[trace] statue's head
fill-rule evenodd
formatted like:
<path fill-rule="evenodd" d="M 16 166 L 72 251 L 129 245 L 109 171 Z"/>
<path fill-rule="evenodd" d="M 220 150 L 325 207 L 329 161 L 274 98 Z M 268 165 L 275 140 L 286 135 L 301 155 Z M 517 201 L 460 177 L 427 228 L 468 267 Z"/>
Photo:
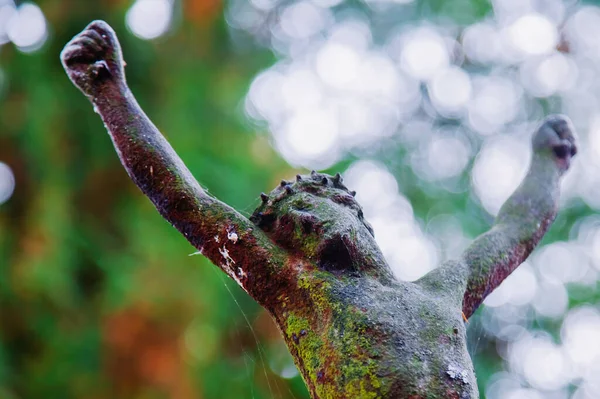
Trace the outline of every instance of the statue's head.
<path fill-rule="evenodd" d="M 355 194 L 343 185 L 341 175 L 331 176 L 314 172 L 309 175 L 297 175 L 294 182 L 282 181 L 280 185 L 268 194 L 261 194 L 262 202 L 250 219 L 282 247 L 289 251 L 312 261 L 325 270 L 334 271 L 357 271 L 369 267 L 370 259 L 364 259 L 360 254 L 369 254 L 375 258 L 370 260 L 385 263 L 374 240 L 372 227 L 365 221 L 361 207 L 354 198 Z"/>
<path fill-rule="evenodd" d="M 552 157 L 562 174 L 569 168 L 572 158 L 577 154 L 576 137 L 575 130 L 571 121 L 566 115 L 551 115 L 546 118 L 535 133 L 532 142 L 534 152 L 540 154 Z"/>

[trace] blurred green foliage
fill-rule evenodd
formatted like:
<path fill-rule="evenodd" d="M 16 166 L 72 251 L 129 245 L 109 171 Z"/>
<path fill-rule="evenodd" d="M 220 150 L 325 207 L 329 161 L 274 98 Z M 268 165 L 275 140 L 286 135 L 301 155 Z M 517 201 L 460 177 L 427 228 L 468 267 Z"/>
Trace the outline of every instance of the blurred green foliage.
<path fill-rule="evenodd" d="M 195 250 L 165 222 L 124 173 L 102 123 L 83 96 L 68 81 L 57 57 L 65 43 L 93 19 L 105 19 L 116 29 L 122 41 L 129 83 L 141 104 L 166 135 L 193 172 L 212 193 L 248 215 L 253 209 L 259 192 L 270 188 L 279 177 L 293 173 L 274 153 L 264 136 L 252 134 L 239 116 L 239 105 L 253 74 L 273 60 L 269 53 L 233 54 L 218 5 L 212 12 L 181 18 L 170 36 L 152 43 L 135 38 L 123 25 L 129 1 L 41 1 L 52 35 L 41 50 L 25 55 L 9 43 L 1 48 L 0 65 L 7 79 L 0 98 L 0 159 L 13 169 L 17 185 L 12 198 L 0 208 L 0 398 L 183 398 L 304 397 L 306 392 L 299 377 L 287 382 L 270 371 L 269 353 L 285 351 L 273 324 L 251 300 L 201 256 L 187 256 Z"/>

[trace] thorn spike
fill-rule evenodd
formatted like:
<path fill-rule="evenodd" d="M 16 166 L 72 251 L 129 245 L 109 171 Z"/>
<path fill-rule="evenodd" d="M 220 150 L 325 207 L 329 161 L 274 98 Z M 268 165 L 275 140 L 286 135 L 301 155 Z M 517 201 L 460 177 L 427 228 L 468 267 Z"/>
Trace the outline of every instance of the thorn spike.
<path fill-rule="evenodd" d="M 302 180 L 302 178 L 300 174 L 297 174 L 296 177 L 296 179 L 298 182 Z"/>
<path fill-rule="evenodd" d="M 314 170 L 312 170 L 311 173 L 311 177 L 316 178 L 317 176 L 317 172 Z"/>
<path fill-rule="evenodd" d="M 280 185 L 282 187 L 284 187 L 288 185 L 289 183 L 289 182 L 285 180 L 281 180 Z"/>
<path fill-rule="evenodd" d="M 260 195 L 262 202 L 265 203 L 269 200 L 269 196 L 263 192 Z"/>
<path fill-rule="evenodd" d="M 289 194 L 292 194 L 293 192 L 292 188 L 290 187 L 292 186 L 286 185 L 284 187 L 285 191 Z"/>
<path fill-rule="evenodd" d="M 321 182 L 323 185 L 327 185 L 328 183 L 328 179 L 325 177 L 323 177 L 321 181 Z"/>
<path fill-rule="evenodd" d="M 352 190 L 354 191 L 350 191 L 350 193 L 354 198 L 356 195 L 356 191 Z"/>
<path fill-rule="evenodd" d="M 333 179 L 337 183 L 341 183 L 343 179 L 342 178 L 342 177 L 340 173 L 336 173 L 336 174 Z"/>

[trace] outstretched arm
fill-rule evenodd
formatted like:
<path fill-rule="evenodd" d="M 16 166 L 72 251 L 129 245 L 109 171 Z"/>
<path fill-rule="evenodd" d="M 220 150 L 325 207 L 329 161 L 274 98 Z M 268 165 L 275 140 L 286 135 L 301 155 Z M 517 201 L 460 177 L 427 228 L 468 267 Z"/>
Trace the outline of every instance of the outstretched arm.
<path fill-rule="evenodd" d="M 251 295 L 261 303 L 260 296 L 269 291 L 265 285 L 258 283 L 257 278 L 264 282 L 275 281 L 271 277 L 285 262 L 285 255 L 252 223 L 229 206 L 210 196 L 198 183 L 166 140 L 141 109 L 126 83 L 120 46 L 115 33 L 104 21 L 94 21 L 67 44 L 61 55 L 61 61 L 72 82 L 90 99 L 96 112 L 100 114 L 114 144 L 123 165 L 134 182 L 149 197 L 163 217 L 182 233 L 191 244 L 234 279 Z"/>
<path fill-rule="evenodd" d="M 532 138 L 533 155 L 529 171 L 521 184 L 502 207 L 492 228 L 474 241 L 457 262 L 449 262 L 423 279 L 422 282 L 430 286 L 442 287 L 446 290 L 465 292 L 462 298 L 462 307 L 464 316 L 469 318 L 490 293 L 528 257 L 544 235 L 556 216 L 560 189 L 560 178 L 568 168 L 576 150 L 574 130 L 570 121 L 566 116 L 555 115 L 547 118 L 540 126 Z"/>

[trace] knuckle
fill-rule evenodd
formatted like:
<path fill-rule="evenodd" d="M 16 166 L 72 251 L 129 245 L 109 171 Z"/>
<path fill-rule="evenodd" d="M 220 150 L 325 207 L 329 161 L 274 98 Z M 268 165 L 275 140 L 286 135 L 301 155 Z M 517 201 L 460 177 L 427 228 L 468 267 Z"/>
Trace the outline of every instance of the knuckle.
<path fill-rule="evenodd" d="M 70 46 L 64 50 L 62 56 L 63 59 L 69 60 L 75 57 L 79 51 L 79 48 L 75 46 Z"/>
<path fill-rule="evenodd" d="M 103 21 L 92 21 L 94 22 L 90 23 L 86 29 L 91 30 L 92 30 L 98 33 L 102 36 L 106 35 L 110 30 L 109 26 Z"/>
<path fill-rule="evenodd" d="M 87 30 L 82 33 L 82 36 L 86 37 L 98 43 L 102 42 L 103 40 L 100 34 L 97 32 L 93 30 Z"/>
<path fill-rule="evenodd" d="M 69 43 L 69 47 L 75 49 L 80 49 L 85 46 L 84 38 L 78 37 Z"/>

